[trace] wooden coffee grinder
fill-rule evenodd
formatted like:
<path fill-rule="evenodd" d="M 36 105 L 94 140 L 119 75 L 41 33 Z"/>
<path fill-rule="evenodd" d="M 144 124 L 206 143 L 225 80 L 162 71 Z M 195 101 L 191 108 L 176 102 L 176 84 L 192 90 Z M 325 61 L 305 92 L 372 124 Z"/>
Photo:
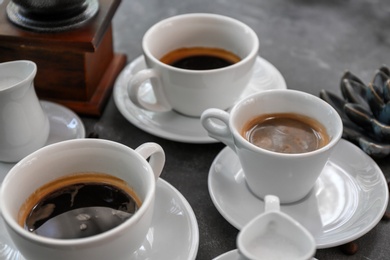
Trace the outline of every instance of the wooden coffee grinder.
<path fill-rule="evenodd" d="M 127 57 L 123 54 L 116 54 L 113 50 L 113 38 L 111 21 L 120 3 L 120 0 L 63 0 L 59 1 L 47 0 L 0 0 L 0 62 L 16 60 L 31 60 L 37 64 L 38 70 L 34 82 L 38 98 L 62 104 L 80 114 L 95 116 L 100 116 L 111 92 L 116 78 L 125 65 Z"/>

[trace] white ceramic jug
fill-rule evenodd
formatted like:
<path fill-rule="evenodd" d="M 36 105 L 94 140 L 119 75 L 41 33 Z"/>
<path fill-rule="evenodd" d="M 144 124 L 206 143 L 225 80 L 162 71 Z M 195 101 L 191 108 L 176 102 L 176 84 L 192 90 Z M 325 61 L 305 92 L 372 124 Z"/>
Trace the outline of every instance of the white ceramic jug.
<path fill-rule="evenodd" d="M 280 202 L 278 196 L 268 195 L 265 198 L 265 212 L 256 217 L 243 227 L 237 237 L 237 245 L 240 255 L 246 260 L 269 260 L 273 259 L 286 260 L 306 260 L 313 259 L 316 249 L 316 244 L 312 235 L 298 222 L 288 215 L 280 211 Z"/>
<path fill-rule="evenodd" d="M 25 60 L 20 60 L 8 62 L 0 63 L 0 162 L 16 162 L 36 150 L 42 147 L 46 143 L 49 133 L 49 122 L 47 117 L 43 111 L 35 91 L 33 81 L 37 71 L 37 67 L 34 62 Z"/>

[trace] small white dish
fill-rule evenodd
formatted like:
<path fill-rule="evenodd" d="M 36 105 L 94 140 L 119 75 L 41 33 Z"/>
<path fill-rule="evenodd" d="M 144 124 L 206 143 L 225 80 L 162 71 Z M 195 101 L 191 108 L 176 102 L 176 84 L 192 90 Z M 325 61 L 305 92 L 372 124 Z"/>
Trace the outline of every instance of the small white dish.
<path fill-rule="evenodd" d="M 235 249 L 230 251 L 229 251 L 213 259 L 214 260 L 244 260 L 244 258 L 240 256 L 240 255 L 237 249 Z M 312 258 L 312 260 L 317 260 L 316 258 Z"/>
<path fill-rule="evenodd" d="M 194 213 L 190 205 L 180 192 L 170 184 L 161 178 L 157 180 L 155 208 L 153 214 L 152 225 L 148 232 L 147 237 L 141 247 L 129 257 L 129 260 L 140 260 L 142 259 L 155 260 L 188 259 L 189 260 L 195 259 L 198 251 L 199 241 L 199 233 L 197 221 Z M 15 248 L 6 232 L 3 220 L 0 217 L 0 259 L 15 260 L 25 260 Z"/>
<path fill-rule="evenodd" d="M 297 203 L 281 205 L 281 210 L 295 219 L 300 223 L 313 235 L 318 249 L 332 247 L 347 243 L 361 237 L 374 227 L 381 219 L 386 209 L 388 201 L 388 194 L 387 183 L 381 170 L 373 160 L 356 146 L 349 142 L 341 139 L 312 190 L 307 197 Z M 217 156 L 211 166 L 208 179 L 208 187 L 213 203 L 224 218 L 237 229 L 243 228 L 245 224 L 264 211 L 264 202 L 251 193 L 248 188 L 237 156 L 231 149 L 226 147 Z"/>
<path fill-rule="evenodd" d="M 50 126 L 50 130 L 48 138 L 45 145 L 47 145 L 62 141 L 73 139 L 81 138 L 85 138 L 85 130 L 84 125 L 80 118 L 71 110 L 66 107 L 59 104 L 47 101 L 40 101 L 42 107 L 44 112 L 48 117 Z M 8 163 L 0 162 L 0 179 L 2 180 L 8 172 L 16 163 Z"/>
<path fill-rule="evenodd" d="M 213 259 L 214 260 L 243 260 L 245 259 L 241 256 L 240 255 L 237 249 L 236 249 L 229 251 L 220 255 Z"/>
<path fill-rule="evenodd" d="M 116 105 L 124 117 L 131 123 L 144 131 L 156 136 L 170 140 L 188 143 L 214 143 L 218 141 L 210 137 L 202 126 L 199 118 L 193 117 L 188 117 L 173 111 L 157 113 L 141 109 L 131 102 L 127 90 L 127 82 L 135 73 L 142 69 L 146 68 L 145 62 L 143 56 L 139 56 L 122 70 L 115 83 L 113 94 Z M 241 98 L 256 92 L 271 89 L 286 89 L 286 84 L 284 78 L 278 70 L 270 63 L 261 57 L 257 57 L 253 77 L 241 96 Z M 150 83 L 145 83 L 142 88 L 143 96 L 145 100 L 151 101 L 155 100 L 151 91 L 152 87 Z"/>

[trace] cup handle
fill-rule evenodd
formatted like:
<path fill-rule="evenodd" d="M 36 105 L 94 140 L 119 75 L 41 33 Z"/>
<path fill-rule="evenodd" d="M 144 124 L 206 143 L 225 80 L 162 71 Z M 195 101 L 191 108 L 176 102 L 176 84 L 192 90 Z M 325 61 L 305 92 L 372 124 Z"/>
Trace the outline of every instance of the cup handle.
<path fill-rule="evenodd" d="M 162 87 L 158 73 L 153 69 L 146 69 L 139 71 L 134 75 L 130 78 L 127 89 L 130 100 L 137 106 L 144 109 L 156 112 L 164 112 L 169 111 L 172 109 L 165 96 L 163 92 Z M 140 91 L 141 87 L 146 80 L 150 80 L 154 96 L 155 96 L 156 102 L 154 103 L 149 102 L 143 99 Z"/>
<path fill-rule="evenodd" d="M 234 151 L 236 150 L 232 134 L 229 128 L 229 114 L 225 111 L 218 109 L 212 108 L 204 111 L 201 116 L 201 122 L 203 126 L 207 131 L 209 136 L 222 142 L 228 146 Z"/>
<path fill-rule="evenodd" d="M 165 163 L 165 155 L 164 151 L 161 146 L 155 143 L 149 142 L 150 143 L 145 143 L 136 148 L 135 151 L 142 156 L 145 160 L 149 158 L 149 163 L 154 173 L 156 181 L 158 179 L 161 173 Z"/>
<path fill-rule="evenodd" d="M 266 195 L 264 199 L 265 203 L 265 212 L 270 212 L 274 211 L 275 212 L 279 212 L 280 210 L 280 201 L 278 197 L 273 195 Z"/>

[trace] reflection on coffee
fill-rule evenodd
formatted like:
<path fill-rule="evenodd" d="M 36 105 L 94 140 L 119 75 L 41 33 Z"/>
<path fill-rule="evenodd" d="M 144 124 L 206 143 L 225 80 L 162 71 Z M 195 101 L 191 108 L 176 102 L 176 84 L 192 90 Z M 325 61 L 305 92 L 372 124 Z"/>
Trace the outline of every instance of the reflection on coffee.
<path fill-rule="evenodd" d="M 324 126 L 316 120 L 302 115 L 290 113 L 280 113 L 276 114 L 270 114 L 262 115 L 251 120 L 244 126 L 241 133 L 243 137 L 253 144 L 257 146 L 271 151 L 283 153 L 303 153 L 313 151 L 322 147 L 329 143 L 329 137 Z"/>
<path fill-rule="evenodd" d="M 240 57 L 230 52 L 223 49 L 218 48 L 198 47 L 191 47 L 189 48 L 182 48 L 174 50 L 163 56 L 160 61 L 164 63 L 178 68 L 192 70 L 204 70 L 217 69 L 229 66 L 240 61 Z"/>
<path fill-rule="evenodd" d="M 68 239 L 88 237 L 102 233 L 115 227 L 127 220 L 135 213 L 141 204 L 139 199 L 134 192 L 123 180 L 106 174 L 94 173 L 81 173 L 70 175 L 56 180 L 47 184 L 40 188 L 30 196 L 22 207 L 19 213 L 19 224 L 29 231 L 45 237 Z"/>

